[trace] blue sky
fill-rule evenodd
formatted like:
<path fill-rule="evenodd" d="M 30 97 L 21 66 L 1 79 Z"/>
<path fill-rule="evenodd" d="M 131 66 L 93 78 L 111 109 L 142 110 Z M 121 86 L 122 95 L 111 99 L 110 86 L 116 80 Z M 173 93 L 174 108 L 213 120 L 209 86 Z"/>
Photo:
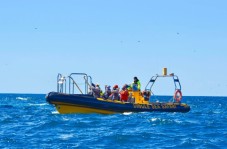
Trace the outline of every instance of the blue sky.
<path fill-rule="evenodd" d="M 161 74 L 163 66 L 168 68 L 168 73 L 173 72 L 178 75 L 181 81 L 183 95 L 194 96 L 194 95 L 221 96 L 227 96 L 227 23 L 227 1 L 221 0 L 216 1 L 202 0 L 187 0 L 183 1 L 177 0 L 162 0 L 158 1 L 150 0 L 139 1 L 119 0 L 110 1 L 98 0 L 68 0 L 64 1 L 56 0 L 41 0 L 37 1 L 23 0 L 19 1 L 13 0 L 1 1 L 0 10 L 0 73 L 1 78 L 0 93 L 45 93 L 56 90 L 56 77 L 59 72 L 67 75 L 73 72 L 84 72 L 92 76 L 94 83 L 98 82 L 102 86 L 108 84 L 112 86 L 115 84 L 121 86 L 126 83 L 132 83 L 134 75 L 139 78 L 143 89 L 152 75 Z M 167 80 L 163 80 L 155 89 L 157 94 L 173 94 L 173 86 L 164 84 L 170 84 Z"/>

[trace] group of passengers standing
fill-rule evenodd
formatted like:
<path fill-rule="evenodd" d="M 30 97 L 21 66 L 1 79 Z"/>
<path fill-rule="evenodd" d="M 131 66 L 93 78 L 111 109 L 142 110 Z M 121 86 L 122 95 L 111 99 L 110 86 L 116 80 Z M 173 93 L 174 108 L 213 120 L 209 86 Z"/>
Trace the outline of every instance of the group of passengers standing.
<path fill-rule="evenodd" d="M 120 100 L 124 102 L 126 102 L 130 100 L 130 96 L 131 96 L 128 91 L 133 90 L 133 91 L 137 91 L 140 90 L 141 85 L 139 79 L 136 77 L 134 77 L 134 82 L 130 85 L 125 84 L 120 91 L 120 87 L 119 89 L 118 85 L 114 85 L 111 91 L 111 86 L 106 85 L 105 88 L 105 92 L 103 93 L 99 85 L 100 84 L 92 84 L 91 89 L 94 96 L 94 97 L 99 98 L 115 100 Z"/>

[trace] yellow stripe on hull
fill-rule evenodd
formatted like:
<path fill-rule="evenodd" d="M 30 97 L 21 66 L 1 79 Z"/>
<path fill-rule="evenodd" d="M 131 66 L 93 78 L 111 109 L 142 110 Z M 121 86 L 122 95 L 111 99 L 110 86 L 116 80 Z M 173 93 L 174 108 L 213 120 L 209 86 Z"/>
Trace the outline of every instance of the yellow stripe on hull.
<path fill-rule="evenodd" d="M 52 103 L 56 105 L 55 106 L 57 110 L 60 114 L 76 113 L 85 113 L 83 114 L 90 113 L 95 113 L 108 114 L 112 114 L 117 112 L 112 111 L 97 109 L 85 107 L 83 107 L 76 105 L 72 104 L 74 105 L 68 105 L 56 103 Z"/>

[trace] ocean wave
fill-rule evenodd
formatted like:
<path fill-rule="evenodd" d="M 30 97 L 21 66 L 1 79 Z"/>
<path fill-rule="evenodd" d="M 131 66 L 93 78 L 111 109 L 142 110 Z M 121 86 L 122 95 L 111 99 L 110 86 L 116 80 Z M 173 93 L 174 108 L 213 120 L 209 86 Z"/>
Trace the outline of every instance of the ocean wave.
<path fill-rule="evenodd" d="M 183 121 L 178 119 L 170 119 L 172 118 L 168 119 L 162 118 L 157 118 L 155 117 L 148 120 L 153 124 L 179 124 L 183 123 Z"/>
<path fill-rule="evenodd" d="M 5 109 L 13 108 L 13 106 L 11 105 L 0 105 L 0 108 L 7 108 Z"/>
<path fill-rule="evenodd" d="M 134 112 L 124 112 L 123 115 L 130 115 Z"/>
<path fill-rule="evenodd" d="M 31 98 L 28 97 L 24 98 L 26 97 L 16 97 L 17 100 L 29 100 Z"/>
<path fill-rule="evenodd" d="M 60 134 L 59 138 L 62 140 L 67 140 L 74 137 L 74 134 Z"/>
<path fill-rule="evenodd" d="M 44 106 L 49 105 L 47 103 L 43 103 L 35 104 L 29 103 L 30 106 Z"/>
<path fill-rule="evenodd" d="M 80 148 L 139 148 L 226 148 L 227 142 L 226 136 L 227 134 L 227 125 L 225 124 L 227 112 L 226 102 L 227 98 L 215 98 L 215 100 L 210 97 L 203 98 L 197 97 L 187 97 L 187 100 L 190 101 L 191 111 L 187 113 L 150 112 L 130 113 L 104 115 L 102 114 L 59 114 L 53 106 L 49 106 L 45 101 L 45 95 L 16 95 L 2 95 L 1 99 L 0 111 L 1 115 L 0 120 L 0 133 L 1 137 L 0 142 L 0 148 L 19 148 L 23 145 L 23 148 L 47 148 L 71 148 L 75 147 Z"/>
<path fill-rule="evenodd" d="M 55 115 L 60 113 L 57 111 L 52 111 L 51 113 Z"/>

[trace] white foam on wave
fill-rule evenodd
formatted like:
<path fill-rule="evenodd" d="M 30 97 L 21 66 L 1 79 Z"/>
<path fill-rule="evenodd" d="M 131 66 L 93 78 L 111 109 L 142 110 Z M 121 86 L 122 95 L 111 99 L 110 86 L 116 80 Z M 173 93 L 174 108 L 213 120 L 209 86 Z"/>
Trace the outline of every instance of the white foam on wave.
<path fill-rule="evenodd" d="M 133 113 L 131 112 L 124 112 L 123 115 L 131 115 Z"/>
<path fill-rule="evenodd" d="M 63 140 L 67 140 L 73 137 L 75 135 L 71 134 L 62 134 L 58 137 Z"/>
<path fill-rule="evenodd" d="M 150 122 L 154 124 L 160 124 L 158 123 L 163 124 L 168 124 L 175 123 L 179 124 L 183 123 L 183 122 L 177 119 L 167 119 L 152 117 L 154 118 L 149 119 Z"/>
<path fill-rule="evenodd" d="M 222 114 L 221 109 L 217 109 L 212 112 L 215 114 L 221 114 L 221 112 Z"/>
<path fill-rule="evenodd" d="M 43 103 L 39 104 L 28 104 L 31 106 L 44 106 L 49 104 L 46 103 Z"/>
<path fill-rule="evenodd" d="M 198 143 L 202 141 L 202 139 L 192 138 L 187 138 L 189 137 L 185 138 L 182 138 L 181 141 L 181 145 L 191 144 L 196 143 Z"/>
<path fill-rule="evenodd" d="M 173 121 L 175 121 L 175 122 L 179 124 L 183 123 L 183 121 L 177 119 Z"/>
<path fill-rule="evenodd" d="M 158 120 L 158 118 L 152 118 L 151 121 L 153 122 Z"/>
<path fill-rule="evenodd" d="M 54 114 L 59 114 L 59 112 L 57 111 L 54 111 L 50 113 Z"/>
<path fill-rule="evenodd" d="M 17 97 L 15 98 L 18 100 L 28 100 L 29 98 Z"/>
<path fill-rule="evenodd" d="M 190 123 L 191 124 L 200 124 L 201 122 L 197 120 L 187 120 L 186 122 Z"/>
<path fill-rule="evenodd" d="M 71 119 L 67 118 L 63 118 L 63 121 L 69 121 Z"/>

